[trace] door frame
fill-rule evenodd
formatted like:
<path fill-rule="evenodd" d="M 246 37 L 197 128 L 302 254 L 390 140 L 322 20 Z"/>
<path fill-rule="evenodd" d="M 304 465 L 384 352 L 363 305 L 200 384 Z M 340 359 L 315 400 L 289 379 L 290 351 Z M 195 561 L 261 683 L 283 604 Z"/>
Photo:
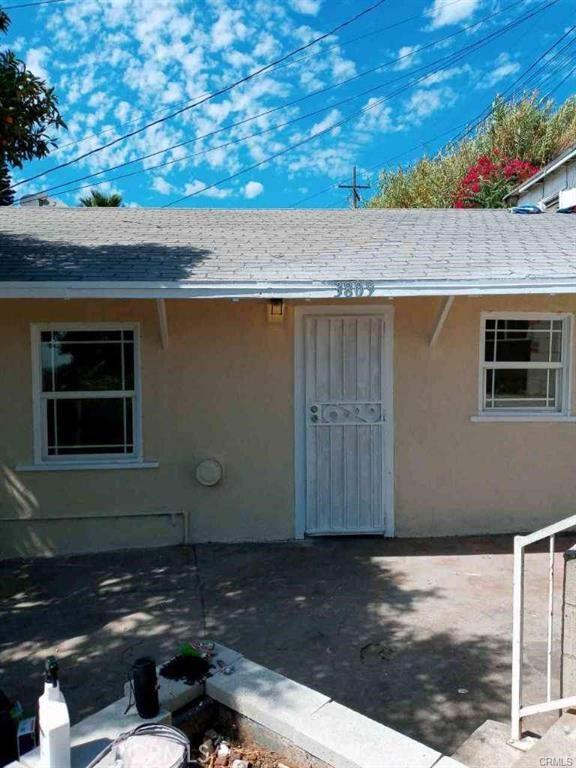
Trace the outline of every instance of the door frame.
<path fill-rule="evenodd" d="M 350 305 L 335 304 L 323 305 L 297 305 L 294 310 L 294 455 L 295 477 L 295 513 L 294 534 L 296 539 L 303 539 L 306 533 L 306 483 L 305 372 L 304 317 L 312 315 L 331 315 L 335 316 L 352 315 L 377 315 L 383 317 L 385 325 L 383 352 L 383 403 L 386 416 L 383 432 L 384 443 L 382 475 L 383 491 L 383 500 L 385 507 L 385 537 L 395 536 L 394 484 L 394 369 L 394 307 L 390 305 L 363 304 Z"/>

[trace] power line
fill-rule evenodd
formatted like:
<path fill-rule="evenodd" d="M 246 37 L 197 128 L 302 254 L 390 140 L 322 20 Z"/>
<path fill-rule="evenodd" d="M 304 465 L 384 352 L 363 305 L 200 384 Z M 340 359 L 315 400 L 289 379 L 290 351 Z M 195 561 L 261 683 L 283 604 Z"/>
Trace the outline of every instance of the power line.
<path fill-rule="evenodd" d="M 396 57 L 335 84 L 323 87 L 291 101 L 250 116 L 202 135 L 163 148 L 104 169 L 81 176 L 67 182 L 63 182 L 41 190 L 38 194 L 46 194 L 59 189 L 63 193 L 85 189 L 89 186 L 96 186 L 104 181 L 71 189 L 62 189 L 78 182 L 97 177 L 105 174 L 163 154 L 169 151 L 189 145 L 260 118 L 295 105 L 315 96 L 325 93 L 360 79 L 415 55 L 426 49 L 439 45 L 454 37 L 467 32 L 474 28 L 524 2 L 524 0 L 518 0 L 477 21 L 401 56 Z M 165 167 L 174 163 L 238 143 L 287 126 L 304 119 L 315 116 L 373 92 L 385 86 L 406 78 L 419 71 L 426 70 L 431 66 L 440 62 L 448 63 L 459 52 L 473 50 L 479 41 L 464 47 L 453 53 L 422 66 L 388 81 L 309 113 L 240 138 L 197 153 L 190 154 L 131 173 L 109 179 L 112 181 L 128 177 L 160 167 Z M 503 34 L 511 25 L 515 25 L 517 19 L 502 28 L 498 34 Z M 488 39 L 492 39 L 498 33 L 491 33 Z M 547 0 L 550 5 L 560 0 Z"/>
<path fill-rule="evenodd" d="M 576 25 L 573 25 L 565 32 L 548 48 L 541 54 L 537 58 L 512 84 L 502 92 L 501 97 L 510 94 L 508 102 L 514 97 L 514 92 L 518 90 L 519 83 L 544 60 L 553 49 L 576 29 Z M 460 141 L 475 130 L 481 123 L 489 117 L 492 111 L 491 103 L 481 114 L 479 118 L 462 134 L 456 137 L 453 141 L 454 143 Z M 542 70 L 548 63 L 549 59 L 543 65 Z M 531 77 L 527 80 L 527 84 L 533 78 Z M 525 89 L 526 83 L 523 86 Z"/>
<path fill-rule="evenodd" d="M 384 161 L 368 166 L 363 170 L 370 171 L 375 170 L 389 163 L 399 159 L 423 147 L 424 141 L 419 143 L 395 155 L 388 158 Z M 303 203 L 316 198 L 331 191 L 333 191 L 337 188 L 337 184 L 333 183 L 324 188 L 302 198 L 287 207 L 294 208 L 298 207 Z M 469 121 L 453 126 L 428 140 L 427 142 L 434 141 L 467 125 Z"/>
<path fill-rule="evenodd" d="M 562 41 L 576 30 L 576 23 L 564 33 L 548 48 L 536 58 L 534 62 L 515 79 L 499 96 L 502 98 L 508 95 L 507 101 L 509 103 L 521 94 L 520 87 L 525 93 L 527 84 L 534 79 L 534 77 L 538 78 L 553 59 L 568 47 L 574 43 L 575 39 L 572 40 L 553 56 L 547 59 L 548 54 Z M 467 127 L 465 131 L 451 140 L 451 144 L 457 143 L 475 130 L 484 122 L 489 118 L 492 112 L 492 102 L 488 107 L 483 110 Z M 532 71 L 544 61 L 540 71 L 532 75 L 523 83 L 522 82 L 527 76 Z M 448 145 L 446 145 L 438 151 L 440 152 L 445 151 Z M 377 166 L 372 167 L 378 167 L 386 163 L 382 163 Z"/>
<path fill-rule="evenodd" d="M 553 59 L 576 41 L 572 40 L 553 56 L 546 60 L 547 55 L 565 39 L 571 35 L 576 29 L 576 24 L 570 27 L 533 61 L 531 65 L 524 70 L 499 96 L 503 97 L 509 94 L 508 101 L 511 101 L 520 91 L 520 84 L 537 66 L 543 62 L 540 72 L 530 76 L 522 86 L 525 91 L 527 85 L 534 77 L 538 77 L 544 69 Z M 467 123 L 467 128 L 464 132 L 453 139 L 451 143 L 455 143 L 461 140 L 471 133 L 483 122 L 488 119 L 492 111 L 492 101 L 471 123 Z M 386 163 L 381 163 L 371 168 L 379 167 Z"/>
<path fill-rule="evenodd" d="M 545 98 L 549 98 L 568 80 L 576 73 L 576 65 L 568 73 L 560 82 L 545 95 Z"/>
<path fill-rule="evenodd" d="M 509 101 L 519 92 L 519 85 L 548 55 L 552 50 L 576 29 L 575 24 L 563 34 L 548 48 L 504 90 L 503 95 L 510 93 Z M 450 144 L 454 144 L 463 139 L 489 117 L 491 110 L 491 105 L 476 116 L 473 120 L 453 126 L 428 140 L 428 142 L 434 141 L 448 134 L 466 127 L 464 132 L 451 139 Z M 404 151 L 366 168 L 367 171 L 375 170 L 414 152 L 422 147 L 423 141 Z M 317 198 L 335 189 L 336 184 L 331 184 L 302 198 L 288 207 L 293 208 L 297 207 L 304 203 Z M 560 53 L 575 42 L 574 38 L 552 57 L 545 62 L 542 69 L 554 58 Z M 445 150 L 448 145 L 444 145 L 437 153 Z M 569 77 L 571 73 L 556 87 L 556 89 Z M 550 97 L 549 92 L 544 98 Z"/>
<path fill-rule="evenodd" d="M 377 0 L 376 2 L 338 25 L 328 32 L 321 35 L 275 60 L 257 69 L 245 76 L 221 88 L 190 104 L 151 122 L 72 159 L 12 185 L 13 188 L 20 185 L 37 179 L 62 168 L 67 167 L 82 159 L 95 154 L 124 140 L 140 133 L 149 128 L 164 122 L 230 91 L 237 87 L 270 70 L 288 59 L 320 42 L 380 7 L 387 0 Z"/>
<path fill-rule="evenodd" d="M 509 103 L 520 95 L 520 89 L 518 85 L 526 76 L 559 42 L 576 29 L 576 25 L 574 25 L 564 34 L 548 49 L 503 92 L 502 96 L 508 93 L 510 94 L 507 101 Z M 437 151 L 437 155 L 446 150 L 448 146 L 453 145 L 459 142 L 482 124 L 488 120 L 492 112 L 491 106 L 481 112 L 471 124 L 467 126 L 467 130 L 450 140 L 449 144 L 445 145 Z M 542 100 L 549 98 L 553 92 L 565 82 L 572 74 L 576 73 L 576 66 L 558 84 L 554 89 L 543 96 Z M 376 169 L 398 158 L 397 156 L 373 166 L 369 166 L 368 170 Z M 542 72 L 544 68 L 551 60 L 557 56 L 559 51 L 554 56 L 547 60 L 539 73 L 537 73 L 536 77 Z M 575 40 L 571 40 L 562 50 L 574 44 Z M 408 154 L 419 147 L 414 147 L 403 154 Z M 434 137 L 432 141 L 440 138 L 441 134 Z M 527 82 L 521 87 L 525 90 Z M 527 81 L 533 80 L 534 74 Z M 554 77 L 555 72 L 550 75 Z M 457 129 L 462 126 L 456 126 Z"/>
<path fill-rule="evenodd" d="M 539 97 L 543 101 L 549 98 L 547 89 L 549 89 L 557 76 L 562 74 L 567 66 L 571 66 L 574 62 L 574 57 L 573 52 L 569 52 L 557 63 L 552 71 L 545 73 L 541 72 L 537 73 L 536 78 L 537 82 L 533 85 L 530 85 L 530 90 L 537 91 L 544 94 Z M 557 90 L 565 80 L 569 78 L 569 74 L 565 79 L 563 78 L 556 88 L 555 86 L 552 90 Z"/>
<path fill-rule="evenodd" d="M 162 168 L 219 150 L 227 148 L 231 146 L 282 128 L 299 121 L 325 111 L 332 108 L 328 107 L 293 119 L 246 136 L 240 137 L 225 143 L 197 152 L 189 154 L 125 174 L 63 190 L 62 195 L 94 187 L 106 183 L 118 181 Z M 430 73 L 416 80 L 390 95 L 379 100 L 371 105 L 370 109 L 374 108 L 387 99 L 403 92 L 414 84 L 426 79 Z M 354 100 L 365 93 L 350 97 L 347 101 Z M 35 194 L 44 194 L 53 190 L 49 189 L 41 191 Z M 355 116 L 364 110 L 352 114 Z M 326 130 L 330 131 L 335 125 Z M 19 198 L 18 202 L 23 198 Z"/>
<path fill-rule="evenodd" d="M 245 167 L 230 175 L 191 193 L 180 197 L 161 207 L 169 207 L 178 203 L 196 196 L 219 185 L 232 180 L 245 173 L 252 171 L 273 160 L 320 137 L 340 126 L 349 122 L 360 115 L 373 109 L 385 100 L 405 90 L 405 87 L 395 93 L 388 96 L 384 99 L 378 100 L 372 104 L 348 116 L 313 135 L 294 143 L 258 162 Z M 475 46 L 480 47 L 487 44 L 493 37 L 500 36 L 510 29 L 525 21 L 554 3 L 550 2 L 520 17 L 498 32 L 493 33 Z M 419 82 L 428 78 L 433 73 L 428 73 L 414 82 Z M 462 54 L 457 60 L 463 57 L 467 54 Z"/>
<path fill-rule="evenodd" d="M 37 0 L 34 2 L 32 2 L 2 6 L 2 10 L 16 10 L 22 8 L 26 8 L 36 6 L 47 5 L 64 2 L 68 2 L 71 0 Z"/>
<path fill-rule="evenodd" d="M 529 86 L 535 88 L 540 89 L 545 82 L 557 74 L 557 69 L 561 69 L 574 58 L 572 52 L 565 53 L 570 48 L 576 43 L 576 39 L 572 39 L 556 53 L 545 60 L 540 70 L 533 72 L 523 85 L 525 89 Z M 559 59 L 552 70 L 546 73 L 545 71 L 555 59 Z"/>
<path fill-rule="evenodd" d="M 293 66 L 320 55 L 325 55 L 328 51 L 363 40 L 367 38 L 398 27 L 417 19 L 421 19 L 422 14 L 415 14 L 388 25 L 374 29 L 353 38 L 349 38 L 301 57 L 286 62 L 278 66 L 277 69 Z M 150 112 L 146 112 L 137 118 L 100 131 L 89 134 L 79 139 L 61 144 L 51 152 L 54 154 L 68 147 L 78 145 L 96 137 L 114 132 L 121 128 L 141 122 L 143 118 L 150 117 L 167 112 L 176 107 L 189 103 L 188 100 Z M 466 0 L 452 0 L 441 5 L 442 8 L 457 4 Z M 199 99 L 205 96 L 209 92 L 204 92 L 190 98 Z M 54 2 L 64 2 L 68 0 L 50 0 Z M 499 12 L 503 11 L 513 6 L 507 6 Z M 413 56 L 416 52 L 412 51 L 408 56 Z"/>
<path fill-rule="evenodd" d="M 576 29 L 576 24 L 564 34 L 548 49 L 535 60 L 532 65 L 517 78 L 513 82 L 501 95 L 509 94 L 507 101 L 509 103 L 521 93 L 519 85 L 529 72 L 542 61 L 551 50 L 568 35 Z M 450 146 L 458 143 L 488 120 L 492 112 L 492 107 L 490 106 L 484 110 L 470 123 L 466 123 L 466 130 L 453 138 L 436 152 L 437 155 L 445 151 Z M 397 156 L 367 168 L 367 170 L 373 170 L 381 167 L 396 159 L 400 156 Z M 460 125 L 434 137 L 429 141 L 434 141 L 446 133 L 454 130 L 458 130 L 463 124 Z M 525 92 L 526 85 L 534 76 L 533 74 L 521 87 Z M 419 148 L 416 146 L 402 154 L 408 154 Z M 546 62 L 542 69 L 554 58 L 559 54 L 557 53 Z M 550 92 L 541 98 L 544 100 L 550 96 Z M 558 87 L 567 79 L 565 77 L 557 87 Z M 574 67 L 567 77 L 576 70 Z M 571 45 L 576 41 L 572 40 L 568 45 Z M 569 46 L 565 46 L 562 50 Z"/>

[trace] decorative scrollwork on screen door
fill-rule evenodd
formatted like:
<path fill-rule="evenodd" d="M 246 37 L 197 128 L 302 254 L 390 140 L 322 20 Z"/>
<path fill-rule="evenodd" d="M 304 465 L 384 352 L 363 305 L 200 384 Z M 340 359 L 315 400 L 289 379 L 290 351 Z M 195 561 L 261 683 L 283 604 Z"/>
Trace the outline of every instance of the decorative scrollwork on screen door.
<path fill-rule="evenodd" d="M 312 424 L 349 425 L 375 424 L 382 423 L 384 417 L 381 403 L 319 403 L 309 406 L 309 419 Z"/>

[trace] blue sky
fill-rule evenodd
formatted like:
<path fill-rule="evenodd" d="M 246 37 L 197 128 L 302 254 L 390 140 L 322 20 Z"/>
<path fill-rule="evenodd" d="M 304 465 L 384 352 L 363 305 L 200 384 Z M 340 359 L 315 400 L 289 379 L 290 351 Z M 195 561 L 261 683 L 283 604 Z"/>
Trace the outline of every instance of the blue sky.
<path fill-rule="evenodd" d="M 574 0 L 561 0 L 502 36 L 465 55 L 457 52 L 543 4 L 540 0 L 504 0 L 387 0 L 377 9 L 320 44 L 226 94 L 69 166 L 17 188 L 22 194 L 73 181 L 72 187 L 91 183 L 75 179 L 155 152 L 156 156 L 95 178 L 101 190 L 121 192 L 127 205 L 162 206 L 188 194 L 199 193 L 178 205 L 194 207 L 290 207 L 306 197 L 305 207 L 346 207 L 346 192 L 334 188 L 349 177 L 355 163 L 362 181 L 378 182 L 376 165 L 395 167 L 441 147 L 466 121 L 474 119 L 573 23 Z M 68 130 L 58 137 L 60 146 L 46 160 L 29 163 L 14 178 L 20 180 L 68 160 L 224 86 L 331 29 L 372 3 L 368 0 L 71 0 L 9 11 L 13 22 L 6 42 L 31 69 L 54 86 Z M 571 62 L 560 57 L 549 62 L 542 91 L 553 89 L 575 64 L 573 52 Z M 575 91 L 575 72 L 553 94 L 559 102 Z M 73 206 L 89 190 L 50 193 Z M 241 171 L 279 153 L 279 158 L 245 172 Z M 112 178 L 146 168 L 147 172 L 120 179 Z M 487 15 L 498 14 L 481 24 L 465 29 Z M 168 149 L 187 140 L 188 145 Z"/>

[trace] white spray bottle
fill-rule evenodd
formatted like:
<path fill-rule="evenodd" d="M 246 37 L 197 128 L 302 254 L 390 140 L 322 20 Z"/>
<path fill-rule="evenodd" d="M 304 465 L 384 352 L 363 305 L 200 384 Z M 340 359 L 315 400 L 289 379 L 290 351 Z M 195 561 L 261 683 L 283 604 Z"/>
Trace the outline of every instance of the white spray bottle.
<path fill-rule="evenodd" d="M 58 681 L 58 665 L 55 657 L 49 657 L 45 664 L 45 679 L 44 692 L 39 699 L 38 708 L 40 743 L 40 763 L 43 768 L 71 768 L 70 722 L 68 709 Z"/>

